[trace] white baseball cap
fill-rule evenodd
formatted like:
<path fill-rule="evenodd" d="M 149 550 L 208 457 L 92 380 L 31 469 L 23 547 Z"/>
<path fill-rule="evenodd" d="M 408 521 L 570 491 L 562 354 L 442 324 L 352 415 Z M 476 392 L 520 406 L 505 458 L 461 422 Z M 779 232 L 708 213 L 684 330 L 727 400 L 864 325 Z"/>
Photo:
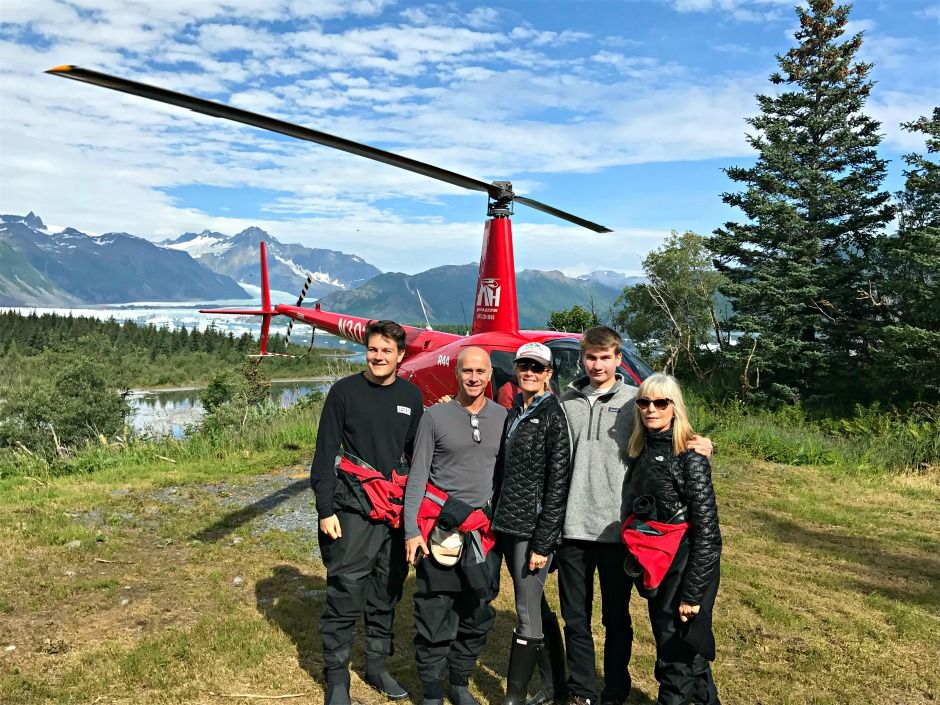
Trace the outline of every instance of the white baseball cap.
<path fill-rule="evenodd" d="M 513 362 L 523 359 L 530 359 L 539 362 L 548 367 L 552 367 L 552 354 L 549 348 L 544 344 L 535 342 L 531 342 L 523 345 L 518 349 Z"/>
<path fill-rule="evenodd" d="M 440 566 L 450 567 L 456 564 L 460 558 L 463 546 L 463 536 L 458 530 L 446 531 L 435 525 L 429 536 L 429 550 L 432 557 Z"/>

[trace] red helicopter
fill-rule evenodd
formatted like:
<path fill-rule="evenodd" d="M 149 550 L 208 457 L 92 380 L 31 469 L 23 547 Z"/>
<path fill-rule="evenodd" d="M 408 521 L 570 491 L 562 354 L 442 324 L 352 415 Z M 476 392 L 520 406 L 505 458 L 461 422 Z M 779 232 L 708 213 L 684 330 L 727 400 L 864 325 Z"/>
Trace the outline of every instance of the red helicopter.
<path fill-rule="evenodd" d="M 456 394 L 456 358 L 463 348 L 477 345 L 490 353 L 494 369 L 489 395 L 494 398 L 496 391 L 512 377 L 514 352 L 525 342 L 542 342 L 552 350 L 554 367 L 552 383 L 557 392 L 582 373 L 578 335 L 562 331 L 519 331 L 511 219 L 514 203 L 520 203 L 597 232 L 611 232 L 610 229 L 535 200 L 514 194 L 511 182 L 485 182 L 383 150 L 308 128 L 204 99 L 70 65 L 51 68 L 47 73 L 112 89 L 328 146 L 488 195 L 488 206 L 472 322 L 469 334 L 465 336 L 406 325 L 406 352 L 398 373 L 421 388 L 425 404 L 431 405 L 443 396 Z M 200 312 L 262 316 L 260 357 L 275 356 L 266 349 L 271 321 L 278 314 L 359 344 L 365 344 L 364 333 L 371 320 L 322 310 L 318 304 L 311 308 L 301 306 L 302 296 L 295 305 L 271 304 L 264 242 L 260 244 L 262 299 L 261 309 L 204 310 Z M 638 385 L 653 370 L 636 356 L 624 350 L 620 370 L 626 384 Z"/>

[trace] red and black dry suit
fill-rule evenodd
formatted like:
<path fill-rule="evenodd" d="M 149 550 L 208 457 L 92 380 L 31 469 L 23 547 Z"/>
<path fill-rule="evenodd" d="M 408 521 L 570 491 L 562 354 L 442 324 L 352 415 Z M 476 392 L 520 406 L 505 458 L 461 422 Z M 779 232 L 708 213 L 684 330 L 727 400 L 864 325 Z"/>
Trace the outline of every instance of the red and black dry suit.
<path fill-rule="evenodd" d="M 403 456 L 410 453 L 423 410 L 420 391 L 412 384 L 399 378 L 385 386 L 372 383 L 361 373 L 344 378 L 333 385 L 326 399 L 321 416 L 311 474 L 311 483 L 315 493 L 317 513 L 321 519 L 336 515 L 340 523 L 342 536 L 335 540 L 319 532 L 319 544 L 327 575 L 326 602 L 320 623 L 325 675 L 328 685 L 348 682 L 348 667 L 355 625 L 360 615 L 364 615 L 366 660 L 383 658 L 393 653 L 394 608 L 401 597 L 407 570 L 402 531 L 383 521 L 370 518 L 371 505 L 357 478 L 337 468 L 337 456 L 343 452 L 361 459 L 390 478 L 393 470 L 398 470 Z"/>
<path fill-rule="evenodd" d="M 423 686 L 425 700 L 442 699 L 444 678 L 448 676 L 451 686 L 466 686 L 495 619 L 495 612 L 489 603 L 498 593 L 498 555 L 494 552 L 485 553 L 484 561 L 470 560 L 473 555 L 465 534 L 464 553 L 456 566 L 445 568 L 436 566 L 432 558 L 423 560 L 417 564 L 415 590 L 415 652 L 418 674 Z M 506 409 L 489 399 L 476 415 L 469 412 L 455 400 L 431 406 L 424 414 L 415 443 L 413 462 L 405 493 L 404 528 L 408 539 L 422 534 L 424 512 L 432 508 L 427 501 L 428 484 L 441 491 L 452 505 L 463 504 L 463 512 L 488 508 L 493 492 L 494 472 L 501 442 Z M 450 509 L 441 507 L 442 515 Z"/>
<path fill-rule="evenodd" d="M 658 700 L 659 705 L 718 705 L 719 701 L 709 664 L 715 657 L 715 645 L 712 629 L 712 612 L 719 583 L 721 542 L 716 501 L 708 459 L 692 450 L 675 456 L 672 445 L 672 430 L 656 434 L 646 433 L 646 448 L 633 460 L 623 486 L 622 511 L 625 518 L 637 511 L 643 519 L 667 522 L 684 508 L 688 528 L 670 567 L 656 591 L 648 597 L 649 616 L 657 648 L 655 675 L 660 685 Z M 678 611 L 680 601 L 700 606 L 700 612 L 686 623 L 680 621 Z M 638 582 L 641 595 L 646 592 Z"/>

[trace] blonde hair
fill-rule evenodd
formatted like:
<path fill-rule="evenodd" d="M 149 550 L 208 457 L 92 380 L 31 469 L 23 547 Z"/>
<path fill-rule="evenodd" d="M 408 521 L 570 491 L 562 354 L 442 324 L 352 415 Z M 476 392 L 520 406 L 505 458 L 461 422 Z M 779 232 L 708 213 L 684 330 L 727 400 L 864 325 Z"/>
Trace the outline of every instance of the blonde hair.
<path fill-rule="evenodd" d="M 667 398 L 672 401 L 674 413 L 673 428 L 673 453 L 678 455 L 685 451 L 687 443 L 695 434 L 690 424 L 687 411 L 679 384 L 674 377 L 661 373 L 656 373 L 644 380 L 641 384 L 637 392 L 636 398 L 648 397 Z M 645 439 L 646 429 L 640 412 L 637 408 L 634 414 L 633 430 L 628 445 L 628 453 L 630 457 L 638 457 L 645 447 Z"/>

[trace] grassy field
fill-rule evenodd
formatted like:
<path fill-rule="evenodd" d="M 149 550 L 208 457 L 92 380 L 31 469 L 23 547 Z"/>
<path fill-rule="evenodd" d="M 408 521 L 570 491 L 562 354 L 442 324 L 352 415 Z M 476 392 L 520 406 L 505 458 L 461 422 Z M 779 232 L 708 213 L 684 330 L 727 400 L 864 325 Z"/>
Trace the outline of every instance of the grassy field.
<path fill-rule="evenodd" d="M 321 703 L 323 690 L 318 626 L 325 576 L 309 531 L 278 527 L 289 499 L 295 511 L 314 510 L 305 482 L 316 419 L 312 414 L 265 435 L 193 447 L 145 445 L 123 453 L 120 463 L 103 450 L 93 472 L 75 476 L 29 475 L 0 479 L 0 702 L 5 704 L 64 703 L 259 703 L 280 695 L 284 702 Z M 935 467 L 914 475 L 857 475 L 833 467 L 791 466 L 721 453 L 714 463 L 725 548 L 716 618 L 718 657 L 714 670 L 724 705 L 880 703 L 911 705 L 940 702 L 940 669 L 936 656 L 940 625 L 940 475 Z M 497 604 L 499 620 L 471 685 L 484 702 L 501 702 L 513 610 L 508 578 Z M 643 602 L 634 592 L 631 603 L 636 629 L 632 703 L 654 703 L 653 650 Z M 398 648 L 390 669 L 419 695 L 413 661 L 411 611 L 412 578 L 398 615 Z M 360 680 L 361 652 L 354 658 L 353 697 L 366 705 L 385 703 Z M 595 614 L 595 634 L 601 642 L 600 616 Z"/>

